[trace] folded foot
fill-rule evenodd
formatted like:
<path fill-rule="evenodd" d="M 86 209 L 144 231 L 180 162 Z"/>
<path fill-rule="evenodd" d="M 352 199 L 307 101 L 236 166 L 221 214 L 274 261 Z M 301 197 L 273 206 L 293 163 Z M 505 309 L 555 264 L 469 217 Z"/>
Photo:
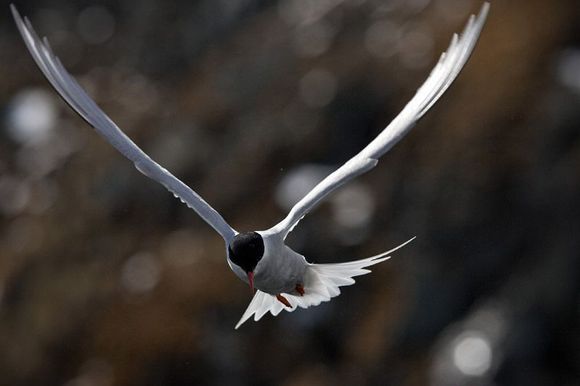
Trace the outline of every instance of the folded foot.
<path fill-rule="evenodd" d="M 276 296 L 277 300 L 279 301 L 287 307 L 290 308 L 292 308 L 291 304 L 289 302 L 283 295 L 279 294 L 277 295 Z"/>
<path fill-rule="evenodd" d="M 296 284 L 295 290 L 299 293 L 300 296 L 304 296 L 305 292 L 303 284 Z"/>

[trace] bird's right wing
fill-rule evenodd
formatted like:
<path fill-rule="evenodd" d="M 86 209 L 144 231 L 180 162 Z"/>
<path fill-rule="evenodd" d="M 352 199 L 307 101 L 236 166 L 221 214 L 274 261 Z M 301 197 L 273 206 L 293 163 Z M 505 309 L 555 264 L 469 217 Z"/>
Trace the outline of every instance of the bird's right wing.
<path fill-rule="evenodd" d="M 153 160 L 145 153 L 128 137 L 117 126 L 97 105 L 87 94 L 73 77 L 68 73 L 59 60 L 53 53 L 46 38 L 42 41 L 37 35 L 27 18 L 22 19 L 15 6 L 11 4 L 11 10 L 17 26 L 30 53 L 43 74 L 60 95 L 79 115 L 124 156 L 132 161 L 140 172 L 163 185 L 178 198 L 194 211 L 220 234 L 228 244 L 237 232 L 224 220 L 222 216 L 189 187 Z"/>
<path fill-rule="evenodd" d="M 269 230 L 284 239 L 302 218 L 322 200 L 333 191 L 354 178 L 367 172 L 376 166 L 379 158 L 394 146 L 437 101 L 455 79 L 467 61 L 477 41 L 489 10 L 489 3 L 484 3 L 478 16 L 471 15 L 468 23 L 463 32 L 459 37 L 455 34 L 447 51 L 443 53 L 427 79 L 408 103 L 394 120 L 371 142 L 360 152 L 328 176 L 317 185 L 293 207 L 287 216 L 280 222 Z"/>

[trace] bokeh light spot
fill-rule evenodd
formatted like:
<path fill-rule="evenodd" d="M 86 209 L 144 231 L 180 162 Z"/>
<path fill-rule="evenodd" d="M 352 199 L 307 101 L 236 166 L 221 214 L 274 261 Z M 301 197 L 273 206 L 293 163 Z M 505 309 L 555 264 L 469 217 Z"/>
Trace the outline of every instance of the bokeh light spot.
<path fill-rule="evenodd" d="M 335 77 L 330 71 L 319 69 L 314 69 L 307 73 L 300 81 L 300 94 L 302 99 L 308 106 L 318 108 L 326 106 L 334 99 L 337 88 L 337 82 Z"/>
<path fill-rule="evenodd" d="M 480 376 L 484 374 L 490 369 L 492 361 L 492 349 L 487 339 L 481 334 L 474 332 L 467 332 L 458 338 L 453 350 L 453 361 L 456 367 L 463 373 L 470 376 Z"/>
<path fill-rule="evenodd" d="M 18 93 L 11 101 L 8 112 L 8 123 L 7 130 L 10 137 L 17 142 L 24 144 L 33 144 L 43 142 L 49 138 L 54 127 L 57 117 L 57 112 L 52 95 L 42 89 L 35 88 L 31 89 L 26 89 Z"/>
<path fill-rule="evenodd" d="M 107 41 L 113 36 L 115 28 L 115 20 L 111 12 L 104 7 L 100 6 L 91 6 L 86 8 L 79 14 L 77 22 L 77 27 L 80 35 L 85 42 L 91 44 L 101 44 Z"/>
<path fill-rule="evenodd" d="M 121 281 L 124 288 L 130 292 L 135 293 L 143 293 L 151 291 L 158 283 L 160 275 L 160 268 L 156 258 L 153 254 L 146 252 L 140 252 L 129 258 L 123 267 L 122 272 Z"/>

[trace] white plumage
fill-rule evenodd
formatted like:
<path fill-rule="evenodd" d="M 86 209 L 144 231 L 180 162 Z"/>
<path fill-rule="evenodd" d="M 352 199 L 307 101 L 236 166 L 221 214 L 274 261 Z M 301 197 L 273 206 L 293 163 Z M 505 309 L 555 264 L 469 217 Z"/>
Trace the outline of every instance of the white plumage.
<path fill-rule="evenodd" d="M 366 268 L 389 259 L 391 253 L 411 242 L 415 237 L 404 243 L 390 250 L 375 256 L 359 260 L 332 264 L 312 264 L 306 263 L 305 267 L 304 284 L 305 295 L 301 295 L 293 293 L 282 293 L 292 306 L 291 308 L 286 307 L 272 295 L 258 290 L 241 318 L 235 327 L 237 329 L 254 314 L 254 320 L 258 321 L 268 312 L 275 316 L 285 309 L 291 313 L 299 307 L 304 309 L 327 301 L 341 294 L 340 287 L 355 284 L 353 277 L 364 275 L 371 272 Z"/>

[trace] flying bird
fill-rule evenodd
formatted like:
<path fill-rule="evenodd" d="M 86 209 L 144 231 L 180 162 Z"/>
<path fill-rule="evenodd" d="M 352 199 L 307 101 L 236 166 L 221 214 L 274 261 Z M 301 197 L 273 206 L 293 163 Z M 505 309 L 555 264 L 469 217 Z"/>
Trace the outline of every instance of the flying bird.
<path fill-rule="evenodd" d="M 253 315 L 256 322 L 269 312 L 276 317 L 282 310 L 291 311 L 318 305 L 340 295 L 340 287 L 354 284 L 354 277 L 371 272 L 366 268 L 389 259 L 391 253 L 409 243 L 413 238 L 391 250 L 366 259 L 334 264 L 314 264 L 285 244 L 286 237 L 303 217 L 331 193 L 349 181 L 371 170 L 377 165 L 379 158 L 395 145 L 436 102 L 453 82 L 467 61 L 477 41 L 489 11 L 489 3 L 485 2 L 477 16 L 471 15 L 465 29 L 460 35 L 454 34 L 447 51 L 443 53 L 424 83 L 403 109 L 379 135 L 357 154 L 321 181 L 294 206 L 283 220 L 269 229 L 261 231 L 239 232 L 230 226 L 218 212 L 193 190 L 143 152 L 97 105 L 67 71 L 53 52 L 46 38 L 40 39 L 27 18 L 22 18 L 13 4 L 11 10 L 20 33 L 31 55 L 43 74 L 60 95 L 80 116 L 125 157 L 132 161 L 137 169 L 146 176 L 160 183 L 207 222 L 224 239 L 227 259 L 230 268 L 240 279 L 249 285 L 254 295 L 252 300 L 237 324 L 236 329 Z"/>

